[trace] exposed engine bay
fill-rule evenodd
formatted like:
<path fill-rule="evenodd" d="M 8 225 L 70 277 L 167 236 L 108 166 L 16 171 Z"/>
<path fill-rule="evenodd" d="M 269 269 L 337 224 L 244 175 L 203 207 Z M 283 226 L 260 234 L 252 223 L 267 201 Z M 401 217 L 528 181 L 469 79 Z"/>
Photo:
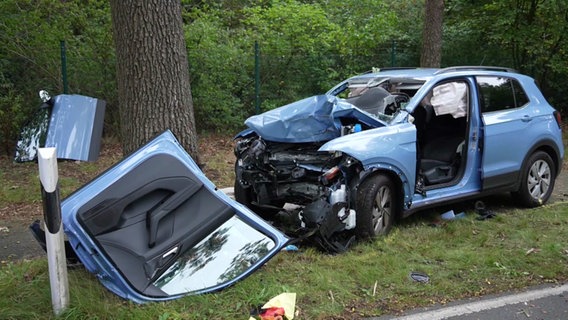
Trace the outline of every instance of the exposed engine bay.
<path fill-rule="evenodd" d="M 238 201 L 245 204 L 268 220 L 274 220 L 286 203 L 297 205 L 296 209 L 288 213 L 296 216 L 288 216 L 285 220 L 289 231 L 298 237 L 317 235 L 317 240 L 324 249 L 333 252 L 343 252 L 354 239 L 353 234 L 338 234 L 343 231 L 355 229 L 356 215 L 352 205 L 352 193 L 347 181 L 355 181 L 361 167 L 357 162 L 343 155 L 317 151 L 319 144 L 296 144 L 268 142 L 257 136 L 251 138 L 240 140 L 235 149 L 237 157 L 235 191 L 235 196 Z M 292 227 L 288 224 L 292 219 Z"/>

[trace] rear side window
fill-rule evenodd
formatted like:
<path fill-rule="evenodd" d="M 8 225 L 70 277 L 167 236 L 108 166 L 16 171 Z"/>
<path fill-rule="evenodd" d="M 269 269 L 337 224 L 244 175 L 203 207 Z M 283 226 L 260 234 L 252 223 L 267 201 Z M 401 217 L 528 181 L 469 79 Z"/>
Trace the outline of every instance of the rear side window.
<path fill-rule="evenodd" d="M 517 80 L 508 78 L 500 77 L 485 76 L 481 77 L 477 77 L 477 81 L 480 92 L 480 100 L 482 112 L 487 112 L 503 110 L 522 107 L 529 102 L 527 95 Z"/>

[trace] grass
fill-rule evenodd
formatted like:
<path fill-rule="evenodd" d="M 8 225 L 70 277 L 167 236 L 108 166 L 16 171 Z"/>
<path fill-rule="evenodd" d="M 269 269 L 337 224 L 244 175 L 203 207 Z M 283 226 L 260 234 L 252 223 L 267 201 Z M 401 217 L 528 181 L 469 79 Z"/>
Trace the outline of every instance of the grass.
<path fill-rule="evenodd" d="M 67 319 L 100 318 L 128 319 L 133 318 L 176 319 L 214 319 L 245 318 L 251 309 L 281 292 L 297 292 L 298 319 L 351 319 L 395 313 L 415 307 L 447 302 L 466 297 L 472 297 L 544 283 L 560 283 L 568 280 L 568 245 L 564 238 L 568 231 L 568 219 L 565 202 L 529 210 L 507 210 L 491 220 L 477 221 L 471 212 L 464 219 L 449 222 L 442 227 L 430 227 L 432 215 L 417 217 L 396 226 L 388 237 L 369 243 L 363 243 L 340 255 L 327 255 L 307 246 L 296 252 L 282 252 L 250 277 L 218 293 L 187 297 L 171 302 L 136 305 L 118 298 L 103 288 L 95 278 L 82 269 L 70 270 L 71 306 L 63 316 Z M 51 311 L 47 265 L 45 259 L 11 263 L 0 268 L 0 309 L 5 310 L 0 317 L 17 319 L 50 317 Z M 408 275 L 413 271 L 425 273 L 431 278 L 429 283 L 414 282 Z"/>
<path fill-rule="evenodd" d="M 568 232 L 568 203 L 560 201 L 535 209 L 516 209 L 508 197 L 499 196 L 483 200 L 498 213 L 495 218 L 483 221 L 477 220 L 471 203 L 465 203 L 452 209 L 468 213 L 463 219 L 432 225 L 446 208 L 419 213 L 397 224 L 388 237 L 358 244 L 346 253 L 339 255 L 327 255 L 306 244 L 301 244 L 298 252 L 281 252 L 253 275 L 231 287 L 217 293 L 185 297 L 174 301 L 137 305 L 119 298 L 102 287 L 96 278 L 81 268 L 68 270 L 72 304 L 61 317 L 67 319 L 214 319 L 247 318 L 250 310 L 282 292 L 297 292 L 297 319 L 353 319 L 397 313 L 411 308 L 445 303 L 465 297 L 475 297 L 545 283 L 562 283 L 568 279 L 568 244 L 565 237 Z M 9 262 L 0 266 L 0 319 L 22 319 L 53 318 L 46 258 L 36 260 Z M 0 209 L 32 203 L 39 207 L 36 165 L 14 166 L 2 158 L 0 177 L 3 182 L 0 197 Z M 231 186 L 233 160 L 229 138 L 218 136 L 201 137 L 203 161 L 206 160 L 205 172 L 220 187 Z M 101 164 L 61 163 L 62 193 L 69 193 L 115 161 L 116 152 L 105 156 Z M 428 283 L 415 282 L 408 275 L 414 271 L 425 273 L 431 278 Z M 0 210 L 0 220 L 5 217 Z"/>

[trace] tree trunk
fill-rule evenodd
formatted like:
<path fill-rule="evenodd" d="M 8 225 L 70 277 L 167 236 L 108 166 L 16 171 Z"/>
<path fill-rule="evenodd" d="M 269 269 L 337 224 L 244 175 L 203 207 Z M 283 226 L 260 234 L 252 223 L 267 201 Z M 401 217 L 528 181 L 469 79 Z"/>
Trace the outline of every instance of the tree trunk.
<path fill-rule="evenodd" d="M 420 64 L 421 67 L 433 67 L 437 68 L 441 66 L 442 31 L 444 8 L 444 0 L 425 0 L 425 9 L 424 24 L 422 38 L 422 46 Z"/>
<path fill-rule="evenodd" d="M 197 161 L 197 140 L 189 76 L 189 69 L 184 35 L 180 1 L 156 0 L 110 0 L 114 38 L 116 50 L 118 94 L 123 150 L 125 154 L 130 153 L 166 129 L 170 129 L 189 154 Z"/>

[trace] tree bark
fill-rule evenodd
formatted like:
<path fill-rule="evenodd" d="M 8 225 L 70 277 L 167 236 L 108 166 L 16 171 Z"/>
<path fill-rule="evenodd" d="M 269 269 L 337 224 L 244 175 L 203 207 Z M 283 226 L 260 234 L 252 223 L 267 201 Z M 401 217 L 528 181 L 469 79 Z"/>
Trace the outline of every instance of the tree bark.
<path fill-rule="evenodd" d="M 123 150 L 125 154 L 130 153 L 165 130 L 170 129 L 176 136 L 180 143 L 197 162 L 197 140 L 190 84 L 189 69 L 184 35 L 180 1 L 158 0 L 110 0 L 114 39 L 116 49 L 118 96 Z"/>
<path fill-rule="evenodd" d="M 424 24 L 422 38 L 422 44 L 420 64 L 421 67 L 430 67 L 439 68 L 441 65 L 442 31 L 444 8 L 444 0 L 425 0 L 425 9 Z"/>

